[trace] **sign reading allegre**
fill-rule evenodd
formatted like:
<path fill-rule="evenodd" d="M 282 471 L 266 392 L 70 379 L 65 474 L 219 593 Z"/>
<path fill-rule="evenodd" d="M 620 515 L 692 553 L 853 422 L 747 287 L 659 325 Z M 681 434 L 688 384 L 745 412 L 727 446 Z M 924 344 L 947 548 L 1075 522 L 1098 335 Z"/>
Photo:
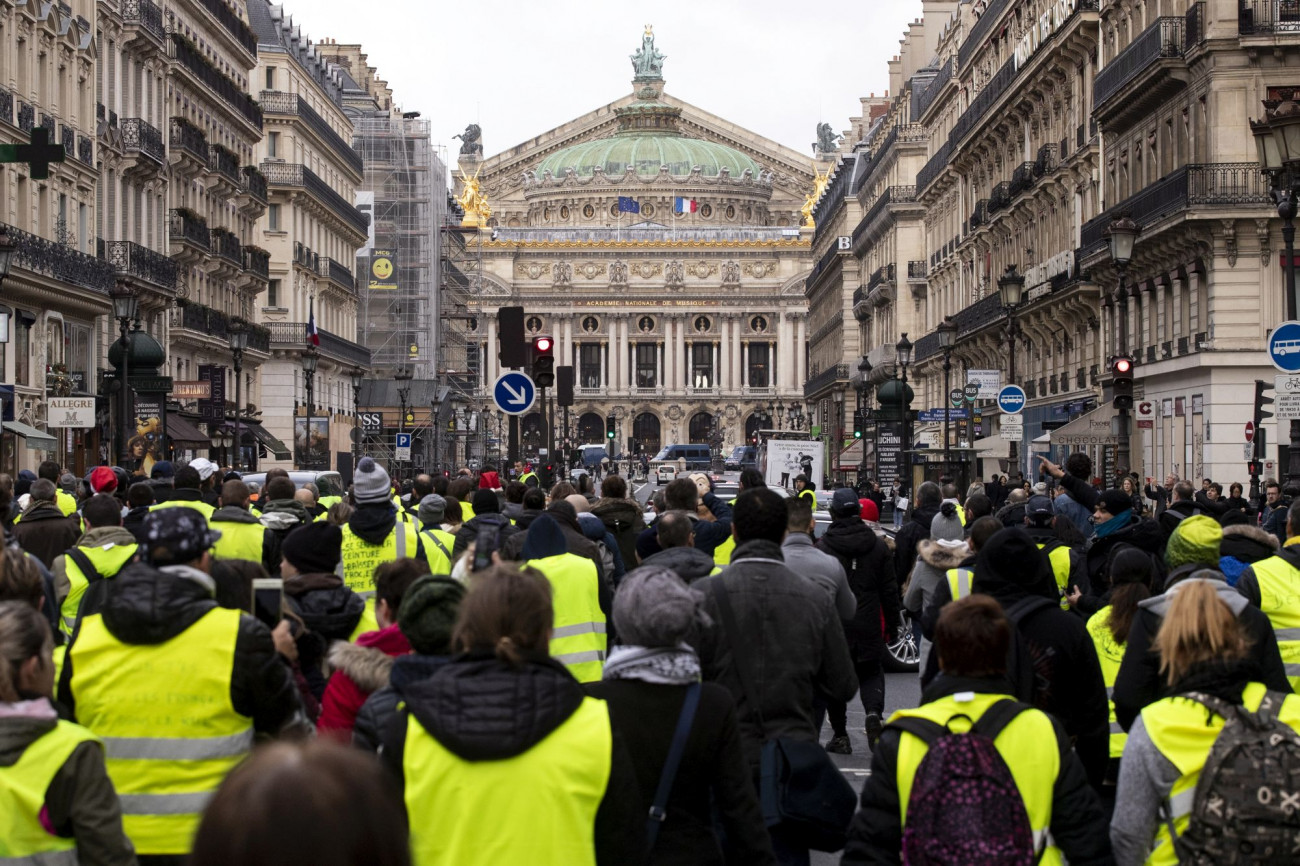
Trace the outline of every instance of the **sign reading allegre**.
<path fill-rule="evenodd" d="M 95 397 L 50 397 L 47 401 L 47 428 L 74 428 L 87 429 L 95 426 Z"/>

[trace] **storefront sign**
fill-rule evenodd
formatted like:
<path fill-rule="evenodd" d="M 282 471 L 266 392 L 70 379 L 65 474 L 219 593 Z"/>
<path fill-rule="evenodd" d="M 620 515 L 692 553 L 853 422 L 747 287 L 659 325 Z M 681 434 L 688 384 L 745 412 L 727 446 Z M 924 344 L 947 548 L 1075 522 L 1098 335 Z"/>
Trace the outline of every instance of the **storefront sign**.
<path fill-rule="evenodd" d="M 1074 251 L 1070 250 L 1055 255 L 1040 264 L 1028 269 L 1025 274 L 1026 286 L 1029 290 L 1027 299 L 1031 301 L 1050 292 L 1050 286 L 1044 285 L 1057 276 L 1063 274 L 1071 275 L 1074 271 Z"/>
<path fill-rule="evenodd" d="M 178 400 L 201 399 L 209 399 L 211 395 L 211 383 L 206 380 L 195 380 L 191 381 L 174 381 L 172 394 Z"/>
<path fill-rule="evenodd" d="M 1035 20 L 1030 22 L 1030 26 L 1015 48 L 1014 54 L 1015 68 L 1018 71 L 1054 33 L 1061 29 L 1076 11 L 1078 0 L 1056 0 Z"/>
<path fill-rule="evenodd" d="M 877 480 L 882 488 L 896 488 L 902 469 L 903 447 L 903 425 L 901 421 L 888 421 L 877 423 L 876 453 L 877 457 Z"/>
<path fill-rule="evenodd" d="M 86 429 L 95 426 L 95 397 L 49 397 L 47 403 L 47 428 L 75 428 Z"/>

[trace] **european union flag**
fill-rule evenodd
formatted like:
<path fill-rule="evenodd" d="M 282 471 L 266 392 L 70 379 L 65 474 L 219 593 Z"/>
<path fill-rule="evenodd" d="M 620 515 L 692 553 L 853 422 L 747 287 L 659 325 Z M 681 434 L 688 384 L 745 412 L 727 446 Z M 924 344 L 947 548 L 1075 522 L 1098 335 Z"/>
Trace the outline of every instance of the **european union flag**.
<path fill-rule="evenodd" d="M 618 199 L 618 212 L 624 212 L 635 213 L 639 214 L 641 210 L 639 202 L 631 197 L 620 196 Z"/>

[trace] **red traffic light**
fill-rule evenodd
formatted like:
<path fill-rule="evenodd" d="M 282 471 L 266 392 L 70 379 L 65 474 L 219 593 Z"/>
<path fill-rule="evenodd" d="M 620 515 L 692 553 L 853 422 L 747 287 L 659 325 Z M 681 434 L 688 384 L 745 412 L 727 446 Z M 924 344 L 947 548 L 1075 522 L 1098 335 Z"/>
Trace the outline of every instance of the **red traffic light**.
<path fill-rule="evenodd" d="M 1126 357 L 1117 357 L 1114 362 L 1114 374 L 1130 374 L 1132 370 L 1132 360 Z"/>
<path fill-rule="evenodd" d="M 550 352 L 553 346 L 553 340 L 549 337 L 540 337 L 535 340 L 535 349 L 539 352 Z"/>

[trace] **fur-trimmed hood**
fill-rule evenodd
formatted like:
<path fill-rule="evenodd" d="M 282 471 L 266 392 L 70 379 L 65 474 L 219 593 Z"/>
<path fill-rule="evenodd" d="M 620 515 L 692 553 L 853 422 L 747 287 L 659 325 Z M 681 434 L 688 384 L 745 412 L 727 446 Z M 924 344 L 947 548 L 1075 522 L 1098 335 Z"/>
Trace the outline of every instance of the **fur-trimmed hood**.
<path fill-rule="evenodd" d="M 938 541 L 927 539 L 919 542 L 917 549 L 918 557 L 928 565 L 939 571 L 945 571 L 959 566 L 971 556 L 971 550 L 965 541 L 957 542 Z"/>
<path fill-rule="evenodd" d="M 330 665 L 346 674 L 364 692 L 372 692 L 388 685 L 394 657 L 380 648 L 363 646 L 342 641 L 336 641 L 330 649 L 328 658 Z"/>
<path fill-rule="evenodd" d="M 1224 527 L 1220 551 L 1222 557 L 1231 557 L 1243 563 L 1253 563 L 1276 554 L 1280 547 L 1278 540 L 1274 535 L 1258 527 L 1247 524 L 1237 524 Z"/>

